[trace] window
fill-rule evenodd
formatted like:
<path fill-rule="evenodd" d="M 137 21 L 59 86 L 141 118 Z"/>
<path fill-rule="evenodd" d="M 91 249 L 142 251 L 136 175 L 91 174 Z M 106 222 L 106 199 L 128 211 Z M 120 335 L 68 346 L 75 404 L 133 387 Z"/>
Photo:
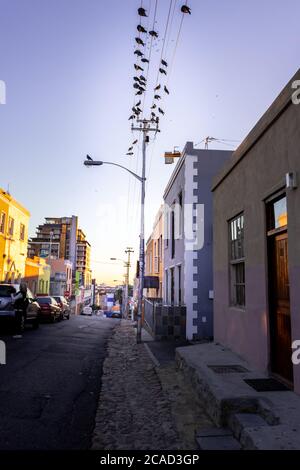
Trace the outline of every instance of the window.
<path fill-rule="evenodd" d="M 167 304 L 168 302 L 168 295 L 169 297 L 168 288 L 168 270 L 165 270 L 165 300 Z"/>
<path fill-rule="evenodd" d="M 170 271 L 170 281 L 171 305 L 174 305 L 175 295 L 175 288 L 174 290 L 175 285 L 174 273 L 174 268 L 171 268 Z"/>
<path fill-rule="evenodd" d="M 181 265 L 179 265 L 178 268 L 178 304 L 181 305 L 182 301 L 182 293 L 181 282 L 182 284 L 181 277 Z"/>
<path fill-rule="evenodd" d="M 242 214 L 229 222 L 230 253 L 230 301 L 231 305 L 243 307 L 245 306 L 245 270 L 244 247 L 244 215 Z"/>
<path fill-rule="evenodd" d="M 182 191 L 181 191 L 178 196 L 179 212 L 179 237 L 181 238 L 183 235 L 183 223 L 184 219 L 183 208 L 183 198 Z"/>
<path fill-rule="evenodd" d="M 171 213 L 171 257 L 174 258 L 175 256 L 175 215 L 174 208 Z"/>
<path fill-rule="evenodd" d="M 287 200 L 285 195 L 283 196 L 281 196 L 271 201 L 267 206 L 267 230 L 269 231 L 281 229 L 286 228 L 288 223 L 287 210 Z"/>
<path fill-rule="evenodd" d="M 11 217 L 9 217 L 8 222 L 8 234 L 12 236 L 13 236 L 14 232 L 14 219 Z"/>
<path fill-rule="evenodd" d="M 5 225 L 6 215 L 3 211 L 0 216 L 0 233 L 4 233 L 5 231 Z"/>
<path fill-rule="evenodd" d="M 160 235 L 159 242 L 159 257 L 161 260 L 162 256 L 162 235 Z"/>
<path fill-rule="evenodd" d="M 25 240 L 25 225 L 21 223 L 20 226 L 20 240 L 23 241 Z"/>

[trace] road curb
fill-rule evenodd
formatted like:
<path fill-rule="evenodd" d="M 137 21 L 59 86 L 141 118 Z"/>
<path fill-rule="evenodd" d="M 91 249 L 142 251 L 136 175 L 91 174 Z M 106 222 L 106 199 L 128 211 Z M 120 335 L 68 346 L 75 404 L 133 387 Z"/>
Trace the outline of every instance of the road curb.
<path fill-rule="evenodd" d="M 148 345 L 149 344 L 144 343 L 144 346 L 150 358 L 156 367 L 160 367 L 160 363 L 154 355 L 150 349 Z"/>

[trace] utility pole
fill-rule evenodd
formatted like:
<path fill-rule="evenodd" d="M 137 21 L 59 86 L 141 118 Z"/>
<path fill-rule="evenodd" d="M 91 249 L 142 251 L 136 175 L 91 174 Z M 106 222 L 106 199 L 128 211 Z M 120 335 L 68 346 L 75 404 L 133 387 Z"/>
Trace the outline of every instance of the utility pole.
<path fill-rule="evenodd" d="M 152 120 L 142 119 L 140 120 L 135 121 L 141 125 L 137 127 L 132 126 L 132 130 L 138 131 L 143 133 L 142 159 L 141 196 L 141 220 L 140 237 L 139 260 L 139 280 L 138 303 L 137 335 L 137 343 L 141 343 L 142 322 L 143 300 L 144 276 L 145 253 L 144 242 L 144 219 L 145 213 L 144 209 L 145 199 L 145 192 L 146 170 L 146 144 L 149 143 L 149 139 L 148 132 L 158 132 L 158 122 L 156 123 L 156 127 L 151 127 Z"/>
<path fill-rule="evenodd" d="M 134 253 L 134 251 L 131 247 L 127 247 L 127 248 L 125 251 L 125 252 L 128 256 L 128 258 L 125 266 L 126 266 L 125 285 L 125 318 L 128 319 L 129 307 L 128 297 L 129 291 L 128 293 L 129 285 L 129 277 L 131 264 L 130 263 L 130 259 L 131 253 Z"/>

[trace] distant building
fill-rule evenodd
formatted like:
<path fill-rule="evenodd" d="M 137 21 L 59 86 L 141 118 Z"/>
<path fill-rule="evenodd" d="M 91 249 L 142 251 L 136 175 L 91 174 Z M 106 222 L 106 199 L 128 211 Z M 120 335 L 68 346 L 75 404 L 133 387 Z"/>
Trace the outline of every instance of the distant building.
<path fill-rule="evenodd" d="M 67 298 L 71 297 L 72 293 L 72 264 L 69 260 L 48 258 L 47 261 L 51 267 L 50 288 L 50 294 L 54 296 L 64 296 Z"/>
<path fill-rule="evenodd" d="M 51 257 L 51 259 L 60 259 L 69 260 L 72 264 L 73 279 L 79 286 L 90 287 L 91 283 L 90 254 L 90 245 L 83 232 L 78 226 L 78 216 L 71 217 L 51 218 L 45 218 L 45 223 L 38 226 L 36 232 L 36 236 L 30 239 L 28 247 L 28 257 L 37 256 L 46 258 Z"/>
<path fill-rule="evenodd" d="M 86 236 L 81 229 L 77 230 L 76 254 L 76 271 L 80 273 L 81 284 L 87 287 L 91 287 L 92 281 L 92 272 L 90 268 L 90 257 L 91 247 L 90 243 L 86 240 Z"/>
<path fill-rule="evenodd" d="M 24 280 L 26 283 L 28 288 L 31 290 L 34 295 L 49 295 L 50 283 L 50 274 L 51 268 L 44 258 L 36 257 L 32 258 L 27 258 L 25 265 L 25 273 Z"/>
<path fill-rule="evenodd" d="M 0 188 L 0 281 L 11 282 L 19 282 L 25 273 L 25 263 L 27 255 L 28 233 L 28 229 L 30 214 L 28 210 L 26 209 L 7 192 Z"/>
<path fill-rule="evenodd" d="M 234 153 L 231 159 L 215 179 L 213 186 L 214 212 L 214 324 L 215 340 L 228 347 L 248 361 L 255 369 L 273 374 L 294 385 L 294 390 L 300 394 L 300 367 L 292 363 L 292 342 L 300 339 L 300 146 L 300 105 L 292 102 L 293 83 L 300 79 L 300 69 Z"/>
<path fill-rule="evenodd" d="M 158 288 L 151 288 L 145 289 L 145 297 L 154 299 L 155 298 L 162 299 L 163 283 L 163 233 L 164 232 L 163 225 L 164 218 L 163 205 L 159 210 L 154 222 L 153 229 L 152 233 L 148 240 L 146 245 L 145 264 L 145 276 L 149 277 L 157 278 L 157 284 Z"/>
<path fill-rule="evenodd" d="M 165 212 L 164 263 L 164 275 L 163 302 L 165 306 L 172 307 L 168 315 L 175 311 L 186 310 L 186 338 L 191 339 L 211 338 L 213 334 L 213 291 L 212 214 L 212 198 L 211 187 L 213 178 L 231 156 L 232 151 L 195 149 L 192 142 L 187 142 L 182 154 L 175 168 L 164 193 Z"/>

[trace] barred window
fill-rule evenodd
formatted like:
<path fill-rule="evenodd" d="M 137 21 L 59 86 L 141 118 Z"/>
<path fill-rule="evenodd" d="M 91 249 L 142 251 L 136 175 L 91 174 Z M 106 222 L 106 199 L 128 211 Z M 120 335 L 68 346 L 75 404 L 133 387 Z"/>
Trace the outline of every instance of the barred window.
<path fill-rule="evenodd" d="M 244 215 L 241 214 L 229 222 L 230 261 L 230 301 L 231 305 L 243 307 L 245 306 L 245 269 L 244 246 Z"/>

